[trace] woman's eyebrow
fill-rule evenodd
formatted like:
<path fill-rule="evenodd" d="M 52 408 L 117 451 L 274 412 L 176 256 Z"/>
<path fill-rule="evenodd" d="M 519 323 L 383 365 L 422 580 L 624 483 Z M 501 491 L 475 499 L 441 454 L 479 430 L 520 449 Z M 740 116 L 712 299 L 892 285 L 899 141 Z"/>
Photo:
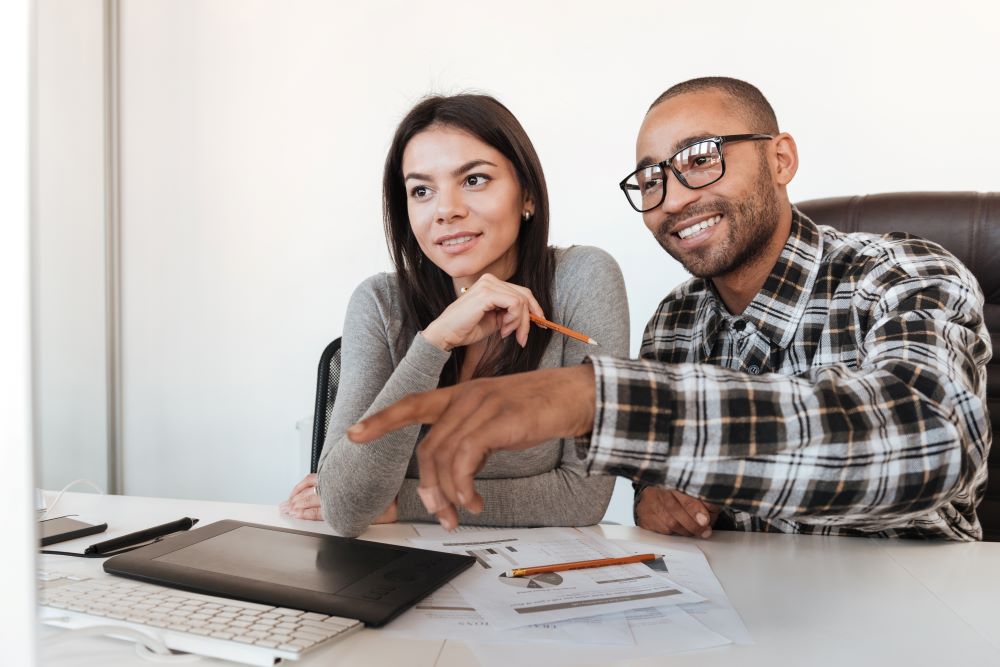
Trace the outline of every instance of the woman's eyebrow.
<path fill-rule="evenodd" d="M 465 163 L 456 169 L 452 171 L 452 176 L 456 177 L 477 167 L 486 166 L 498 167 L 496 164 L 484 159 L 476 159 Z M 412 172 L 404 176 L 404 182 L 409 180 L 433 181 L 432 177 L 426 174 L 417 172 Z"/>
<path fill-rule="evenodd" d="M 498 165 L 483 159 L 477 159 L 468 162 L 453 171 L 451 176 L 458 176 L 472 169 L 485 165 L 496 167 Z"/>

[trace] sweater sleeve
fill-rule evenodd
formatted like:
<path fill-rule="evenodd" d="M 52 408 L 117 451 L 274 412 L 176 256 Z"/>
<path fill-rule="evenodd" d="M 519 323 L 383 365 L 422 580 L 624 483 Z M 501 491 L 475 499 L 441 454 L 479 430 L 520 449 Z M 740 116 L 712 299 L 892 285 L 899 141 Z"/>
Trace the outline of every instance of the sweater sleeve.
<path fill-rule="evenodd" d="M 396 342 L 390 340 L 391 303 L 379 298 L 379 287 L 388 279 L 384 273 L 363 282 L 352 295 L 345 319 L 341 358 L 341 377 L 318 473 L 318 488 L 326 520 L 337 533 L 348 536 L 359 535 L 388 507 L 400 489 L 419 434 L 419 424 L 398 430 L 364 446 L 349 442 L 345 430 L 364 417 L 389 405 L 410 393 L 429 390 L 437 387 L 442 369 L 450 355 L 427 342 L 420 334 L 416 335 L 399 364 L 393 367 L 392 350 Z"/>
<path fill-rule="evenodd" d="M 583 462 L 577 455 L 573 439 L 559 441 L 561 454 L 555 467 L 545 473 L 498 479 L 476 479 L 476 487 L 484 501 L 484 511 L 478 515 L 460 511 L 460 522 L 469 525 L 520 526 L 578 526 L 598 523 L 604 516 L 614 488 L 614 477 L 600 475 L 588 476 Z M 579 364 L 594 350 L 610 356 L 627 358 L 629 353 L 629 312 L 624 282 L 619 266 L 609 254 L 597 248 L 578 246 L 563 251 L 556 266 L 554 285 L 554 312 L 545 315 L 575 330 L 586 334 L 599 343 L 598 348 L 567 338 L 549 343 L 562 345 L 562 356 L 552 361 L 552 366 L 569 366 Z M 399 497 L 399 516 L 401 520 L 435 520 L 424 509 L 416 494 L 417 479 L 405 479 Z M 519 457 L 529 452 L 518 452 Z"/>

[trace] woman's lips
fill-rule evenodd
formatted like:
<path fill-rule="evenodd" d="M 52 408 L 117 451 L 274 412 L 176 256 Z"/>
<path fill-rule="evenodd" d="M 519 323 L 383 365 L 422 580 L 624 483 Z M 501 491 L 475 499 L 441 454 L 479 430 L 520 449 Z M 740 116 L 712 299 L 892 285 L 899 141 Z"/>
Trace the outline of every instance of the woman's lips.
<path fill-rule="evenodd" d="M 482 234 L 469 233 L 465 234 L 454 235 L 438 242 L 437 245 L 447 254 L 460 254 L 474 247 L 478 242 Z"/>

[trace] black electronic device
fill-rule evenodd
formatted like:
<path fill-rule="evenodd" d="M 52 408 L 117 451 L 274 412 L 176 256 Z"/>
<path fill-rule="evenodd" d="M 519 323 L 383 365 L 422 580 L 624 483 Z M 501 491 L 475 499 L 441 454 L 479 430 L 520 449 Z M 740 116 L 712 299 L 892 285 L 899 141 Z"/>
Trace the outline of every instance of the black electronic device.
<path fill-rule="evenodd" d="M 104 564 L 105 572 L 191 591 L 357 619 L 372 627 L 382 625 L 476 562 L 473 557 L 230 520 L 223 520 L 108 559 Z"/>
<path fill-rule="evenodd" d="M 46 546 L 102 532 L 107 529 L 107 523 L 95 524 L 85 522 L 66 516 L 39 520 L 40 546 Z"/>

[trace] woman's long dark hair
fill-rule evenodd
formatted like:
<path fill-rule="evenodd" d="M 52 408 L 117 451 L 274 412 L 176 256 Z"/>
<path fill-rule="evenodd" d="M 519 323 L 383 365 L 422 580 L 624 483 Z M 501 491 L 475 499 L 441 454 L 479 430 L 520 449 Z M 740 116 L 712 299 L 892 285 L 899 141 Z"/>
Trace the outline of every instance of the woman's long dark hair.
<path fill-rule="evenodd" d="M 547 189 L 541 165 L 531 141 L 518 121 L 506 107 L 494 98 L 484 95 L 463 94 L 452 96 L 433 96 L 425 98 L 408 113 L 398 126 L 386 159 L 383 178 L 383 211 L 386 240 L 395 265 L 404 315 L 404 324 L 421 331 L 441 314 L 455 298 L 453 279 L 424 255 L 411 229 L 407 206 L 407 193 L 402 174 L 402 158 L 406 146 L 415 135 L 433 126 L 451 127 L 467 132 L 500 152 L 511 162 L 518 176 L 522 190 L 534 204 L 534 215 L 528 222 L 522 221 L 517 240 L 517 267 L 509 282 L 529 288 L 547 315 L 551 312 L 554 262 L 548 243 L 549 222 Z M 475 369 L 474 377 L 502 375 L 536 369 L 552 334 L 550 330 L 532 327 L 526 348 L 521 348 L 512 335 L 501 343 L 494 340 Z M 456 348 L 442 373 L 440 387 L 457 383 L 465 352 L 465 348 Z"/>

